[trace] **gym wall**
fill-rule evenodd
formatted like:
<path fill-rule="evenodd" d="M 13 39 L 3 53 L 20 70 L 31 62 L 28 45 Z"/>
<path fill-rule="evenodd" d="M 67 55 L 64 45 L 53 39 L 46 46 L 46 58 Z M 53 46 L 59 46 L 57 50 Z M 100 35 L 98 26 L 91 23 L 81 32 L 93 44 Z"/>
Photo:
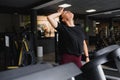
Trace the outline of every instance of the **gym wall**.
<path fill-rule="evenodd" d="M 19 26 L 19 16 L 18 15 L 10 14 L 0 14 L 0 32 L 11 32 Z"/>

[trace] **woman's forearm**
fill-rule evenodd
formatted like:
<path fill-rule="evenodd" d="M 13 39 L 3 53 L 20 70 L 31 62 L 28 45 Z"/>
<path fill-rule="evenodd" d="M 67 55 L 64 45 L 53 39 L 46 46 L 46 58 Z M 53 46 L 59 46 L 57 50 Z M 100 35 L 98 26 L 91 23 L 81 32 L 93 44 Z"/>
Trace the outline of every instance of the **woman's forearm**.
<path fill-rule="evenodd" d="M 86 62 L 89 62 L 90 61 L 89 56 L 88 49 L 85 39 L 83 43 L 84 43 L 84 47 L 83 45 L 84 49 L 84 54 L 86 58 Z"/>
<path fill-rule="evenodd" d="M 57 12 L 52 14 L 51 14 L 47 16 L 47 18 L 51 25 L 55 28 L 58 26 L 58 22 L 54 19 L 60 16 L 61 14 Z"/>
<path fill-rule="evenodd" d="M 88 48 L 85 40 L 84 41 L 84 50 L 85 56 L 89 56 L 88 52 Z"/>
<path fill-rule="evenodd" d="M 48 21 L 50 22 L 53 27 L 57 27 L 58 23 L 55 18 L 59 17 L 62 13 L 64 9 L 63 8 L 59 8 L 61 9 L 58 9 L 58 12 L 51 14 L 47 16 Z"/>

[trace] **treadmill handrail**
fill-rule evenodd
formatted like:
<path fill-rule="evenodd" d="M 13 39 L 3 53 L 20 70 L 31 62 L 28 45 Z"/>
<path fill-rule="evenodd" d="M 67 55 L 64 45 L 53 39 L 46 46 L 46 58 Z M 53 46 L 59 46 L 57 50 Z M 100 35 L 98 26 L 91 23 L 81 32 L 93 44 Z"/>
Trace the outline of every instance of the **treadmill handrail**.
<path fill-rule="evenodd" d="M 23 76 L 18 78 L 12 79 L 15 80 L 66 80 L 72 77 L 79 75 L 79 74 L 83 72 L 81 71 L 80 70 L 74 63 L 69 63 L 55 67 L 53 67 L 53 68 L 38 72 L 34 73 L 32 73 L 29 75 Z"/>
<path fill-rule="evenodd" d="M 95 52 L 94 56 L 96 57 L 104 54 L 109 53 L 120 47 L 119 45 L 111 45 L 106 47 L 102 49 L 101 49 L 96 52 Z"/>

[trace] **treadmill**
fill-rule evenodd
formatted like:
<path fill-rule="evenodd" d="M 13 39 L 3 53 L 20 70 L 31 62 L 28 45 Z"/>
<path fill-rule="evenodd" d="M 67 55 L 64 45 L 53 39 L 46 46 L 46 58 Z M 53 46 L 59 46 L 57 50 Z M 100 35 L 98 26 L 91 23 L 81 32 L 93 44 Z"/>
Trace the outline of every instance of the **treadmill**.
<path fill-rule="evenodd" d="M 89 62 L 83 65 L 81 69 L 80 69 L 73 63 L 69 63 L 61 65 L 55 66 L 52 65 L 48 63 L 41 64 L 37 64 L 24 67 L 12 70 L 11 70 L 0 72 L 0 79 L 3 80 L 78 80 L 76 79 L 80 80 L 120 80 L 120 78 L 116 79 L 118 78 L 113 77 L 109 77 L 109 75 L 107 76 L 103 69 L 102 64 L 107 63 L 105 62 L 109 62 L 113 60 L 114 60 L 117 68 L 118 73 L 120 73 L 120 46 L 116 45 L 112 45 L 110 46 L 109 46 L 105 48 L 99 50 L 94 54 L 96 54 L 96 58 L 93 59 Z M 74 77 L 75 79 L 71 78 Z M 82 76 L 82 79 L 81 78 Z"/>

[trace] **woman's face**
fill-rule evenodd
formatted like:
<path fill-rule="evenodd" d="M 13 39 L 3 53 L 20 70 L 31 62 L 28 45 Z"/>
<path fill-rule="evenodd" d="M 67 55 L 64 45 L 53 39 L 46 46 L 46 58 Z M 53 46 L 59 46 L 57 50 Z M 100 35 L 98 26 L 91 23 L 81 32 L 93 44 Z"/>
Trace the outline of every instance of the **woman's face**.
<path fill-rule="evenodd" d="M 64 11 L 61 16 L 62 17 L 62 21 L 70 20 L 73 19 L 74 15 L 71 11 Z"/>

